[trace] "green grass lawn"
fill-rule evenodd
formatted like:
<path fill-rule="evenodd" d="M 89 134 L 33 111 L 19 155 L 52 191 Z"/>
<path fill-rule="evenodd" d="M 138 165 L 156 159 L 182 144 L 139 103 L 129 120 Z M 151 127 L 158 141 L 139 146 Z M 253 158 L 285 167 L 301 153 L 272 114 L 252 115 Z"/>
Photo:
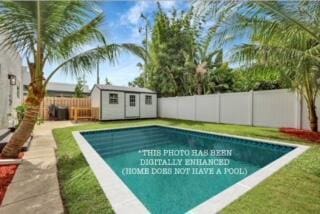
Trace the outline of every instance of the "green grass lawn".
<path fill-rule="evenodd" d="M 113 213 L 112 209 L 89 166 L 86 161 L 72 136 L 72 131 L 81 130 L 109 128 L 149 124 L 163 124 L 199 130 L 211 131 L 244 136 L 285 141 L 290 142 L 308 145 L 312 147 L 308 151 L 273 175 L 229 206 L 223 210 L 223 213 L 319 213 L 320 209 L 320 145 L 312 144 L 302 141 L 279 132 L 277 129 L 234 125 L 227 125 L 207 123 L 176 120 L 141 120 L 137 121 L 123 121 L 85 124 L 73 127 L 56 129 L 53 131 L 58 147 L 57 153 L 59 178 L 65 207 L 68 213 Z"/>

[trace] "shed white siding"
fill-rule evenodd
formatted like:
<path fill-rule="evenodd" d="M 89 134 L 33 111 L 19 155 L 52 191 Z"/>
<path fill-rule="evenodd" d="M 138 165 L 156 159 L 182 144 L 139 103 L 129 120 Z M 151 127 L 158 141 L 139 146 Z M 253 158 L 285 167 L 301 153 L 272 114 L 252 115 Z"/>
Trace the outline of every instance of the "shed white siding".
<path fill-rule="evenodd" d="M 126 119 L 149 118 L 157 118 L 157 94 L 150 90 L 145 88 L 131 87 L 118 86 L 108 85 L 95 85 L 91 93 L 91 97 L 92 107 L 96 107 L 100 108 L 100 120 L 117 120 Z M 110 103 L 110 94 L 118 94 L 118 103 Z M 151 103 L 146 103 L 146 97 L 151 95 Z"/>
<path fill-rule="evenodd" d="M 125 106 L 124 100 L 125 102 L 124 92 L 108 91 L 102 91 L 101 116 L 102 116 L 101 119 L 104 120 L 110 120 L 125 119 Z M 110 104 L 109 102 L 109 98 L 110 94 L 117 94 L 118 96 L 118 104 Z"/>
<path fill-rule="evenodd" d="M 149 94 L 141 93 L 140 96 L 140 118 L 153 118 L 157 117 L 157 95 L 155 94 Z M 148 95 L 152 96 L 152 104 L 150 105 L 148 105 L 145 103 L 146 95 Z"/>
<path fill-rule="evenodd" d="M 128 118 L 139 118 L 140 104 L 140 98 L 139 94 L 135 93 L 125 93 L 125 117 Z M 131 103 L 135 105 L 130 106 L 130 97 L 133 97 L 134 100 L 131 101 L 135 101 Z"/>
<path fill-rule="evenodd" d="M 94 107 L 99 107 L 100 109 L 100 90 L 96 87 L 94 87 L 91 93 L 91 106 Z"/>

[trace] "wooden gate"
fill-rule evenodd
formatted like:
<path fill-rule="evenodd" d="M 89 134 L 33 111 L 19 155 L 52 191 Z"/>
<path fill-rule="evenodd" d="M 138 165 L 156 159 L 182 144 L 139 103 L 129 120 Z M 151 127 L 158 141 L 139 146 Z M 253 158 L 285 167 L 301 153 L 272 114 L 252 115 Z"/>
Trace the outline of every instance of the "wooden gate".
<path fill-rule="evenodd" d="M 49 106 L 53 104 L 56 105 L 68 107 L 69 111 L 69 114 L 72 118 L 71 114 L 72 115 L 71 109 L 77 108 L 86 109 L 91 109 L 91 101 L 90 97 L 86 98 L 76 98 L 58 97 L 45 97 L 42 103 L 41 103 L 39 115 L 41 119 L 48 120 L 49 118 Z"/>

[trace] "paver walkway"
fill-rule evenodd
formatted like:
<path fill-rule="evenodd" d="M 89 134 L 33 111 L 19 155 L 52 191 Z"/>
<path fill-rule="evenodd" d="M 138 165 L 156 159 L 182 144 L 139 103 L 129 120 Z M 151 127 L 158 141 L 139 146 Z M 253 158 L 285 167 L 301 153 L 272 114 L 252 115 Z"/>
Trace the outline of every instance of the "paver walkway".
<path fill-rule="evenodd" d="M 2 204 L 0 208 L 0 213 L 13 214 L 43 214 L 59 214 L 64 212 L 63 206 L 60 194 L 57 176 L 56 158 L 55 155 L 56 144 L 52 135 L 52 129 L 60 127 L 65 127 L 75 125 L 68 121 L 50 121 L 35 127 L 34 136 L 29 151 L 25 153 L 23 163 L 19 166 L 11 184 L 9 186 Z"/>

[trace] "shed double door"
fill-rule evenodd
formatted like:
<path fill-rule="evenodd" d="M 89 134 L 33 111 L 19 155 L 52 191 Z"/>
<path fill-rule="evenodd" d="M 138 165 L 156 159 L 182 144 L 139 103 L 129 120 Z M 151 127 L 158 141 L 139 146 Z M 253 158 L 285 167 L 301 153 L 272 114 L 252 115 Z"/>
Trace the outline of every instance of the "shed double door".
<path fill-rule="evenodd" d="M 125 96 L 126 101 L 125 104 L 125 117 L 128 118 L 136 118 L 140 117 L 140 103 L 139 94 L 133 93 L 126 93 Z"/>

